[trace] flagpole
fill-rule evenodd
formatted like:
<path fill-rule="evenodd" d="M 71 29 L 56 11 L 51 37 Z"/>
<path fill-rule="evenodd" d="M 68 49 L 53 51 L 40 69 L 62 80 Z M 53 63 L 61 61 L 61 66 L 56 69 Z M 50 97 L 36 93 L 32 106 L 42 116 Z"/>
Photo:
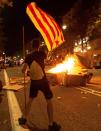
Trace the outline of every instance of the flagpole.
<path fill-rule="evenodd" d="M 23 38 L 23 59 L 25 59 L 25 36 L 24 38 L 25 34 L 25 32 L 24 28 L 25 30 L 24 26 L 24 24 L 22 28 Z M 26 77 L 24 72 L 24 94 L 25 106 L 25 111 L 26 109 L 26 91 L 25 78 Z"/>
<path fill-rule="evenodd" d="M 24 37 L 25 33 L 24 29 L 24 25 L 23 25 L 22 29 L 22 33 L 23 37 L 22 35 L 23 43 L 23 58 L 25 58 L 25 43 L 24 39 L 26 39 Z"/>

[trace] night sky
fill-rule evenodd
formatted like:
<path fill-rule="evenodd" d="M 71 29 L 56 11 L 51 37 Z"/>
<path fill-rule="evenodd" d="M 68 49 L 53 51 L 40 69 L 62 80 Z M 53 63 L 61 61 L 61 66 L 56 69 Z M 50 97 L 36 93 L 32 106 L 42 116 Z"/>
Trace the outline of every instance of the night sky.
<path fill-rule="evenodd" d="M 31 0 L 14 0 L 14 3 L 12 8 L 10 7 L 6 7 L 5 10 L 5 24 L 6 34 L 8 39 L 7 39 L 5 51 L 7 55 L 17 55 L 20 53 L 18 52 L 22 50 L 22 27 L 24 24 L 25 30 L 25 44 L 32 40 L 33 39 L 38 37 L 39 35 L 39 33 L 34 26 L 28 17 L 25 12 L 26 6 L 29 3 L 33 1 Z M 63 1 L 57 0 L 37 0 L 33 2 L 35 2 L 39 5 L 38 6 L 55 18 L 58 23 L 62 22 L 61 21 L 61 16 L 63 16 L 66 12 L 70 10 L 71 6 L 72 7 L 76 0 L 61 0 Z"/>

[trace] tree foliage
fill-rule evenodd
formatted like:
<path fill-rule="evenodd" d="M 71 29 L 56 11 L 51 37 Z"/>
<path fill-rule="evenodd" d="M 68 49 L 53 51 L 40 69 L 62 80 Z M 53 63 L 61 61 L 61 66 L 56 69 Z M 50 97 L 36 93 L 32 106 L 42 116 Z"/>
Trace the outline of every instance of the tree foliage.
<path fill-rule="evenodd" d="M 89 0 L 91 1 L 85 0 L 78 0 L 78 3 L 77 1 L 68 13 L 67 11 L 67 13 L 63 18 L 63 24 L 64 22 L 67 26 L 67 30 L 65 32 L 65 38 L 67 41 L 67 45 L 68 43 L 68 39 L 71 43 L 68 45 L 72 45 L 73 48 L 73 42 L 76 40 L 82 39 L 87 36 L 90 37 L 92 37 L 92 34 L 94 34 L 94 30 L 95 31 L 96 33 L 97 29 L 97 28 L 100 24 L 101 26 L 101 4 L 100 0 Z M 96 30 L 96 31 L 95 30 L 95 28 Z"/>

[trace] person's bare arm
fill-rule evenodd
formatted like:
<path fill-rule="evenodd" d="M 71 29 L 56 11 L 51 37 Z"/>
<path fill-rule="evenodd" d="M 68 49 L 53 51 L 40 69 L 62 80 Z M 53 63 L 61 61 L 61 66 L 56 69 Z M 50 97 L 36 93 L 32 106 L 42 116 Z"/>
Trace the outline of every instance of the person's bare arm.
<path fill-rule="evenodd" d="M 24 63 L 22 70 L 22 73 L 25 73 L 27 69 L 28 66 L 27 63 Z"/>

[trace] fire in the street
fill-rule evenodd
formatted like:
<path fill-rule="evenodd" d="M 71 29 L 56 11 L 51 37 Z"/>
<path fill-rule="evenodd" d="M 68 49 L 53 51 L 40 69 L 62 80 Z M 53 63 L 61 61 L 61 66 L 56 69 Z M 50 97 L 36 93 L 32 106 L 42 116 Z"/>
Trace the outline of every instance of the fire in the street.
<path fill-rule="evenodd" d="M 63 61 L 63 63 L 59 64 L 58 64 L 53 68 L 48 71 L 50 73 L 57 73 L 68 72 L 66 73 L 71 74 L 71 72 L 73 69 L 75 63 L 75 59 L 73 57 L 69 57 L 68 59 Z"/>

